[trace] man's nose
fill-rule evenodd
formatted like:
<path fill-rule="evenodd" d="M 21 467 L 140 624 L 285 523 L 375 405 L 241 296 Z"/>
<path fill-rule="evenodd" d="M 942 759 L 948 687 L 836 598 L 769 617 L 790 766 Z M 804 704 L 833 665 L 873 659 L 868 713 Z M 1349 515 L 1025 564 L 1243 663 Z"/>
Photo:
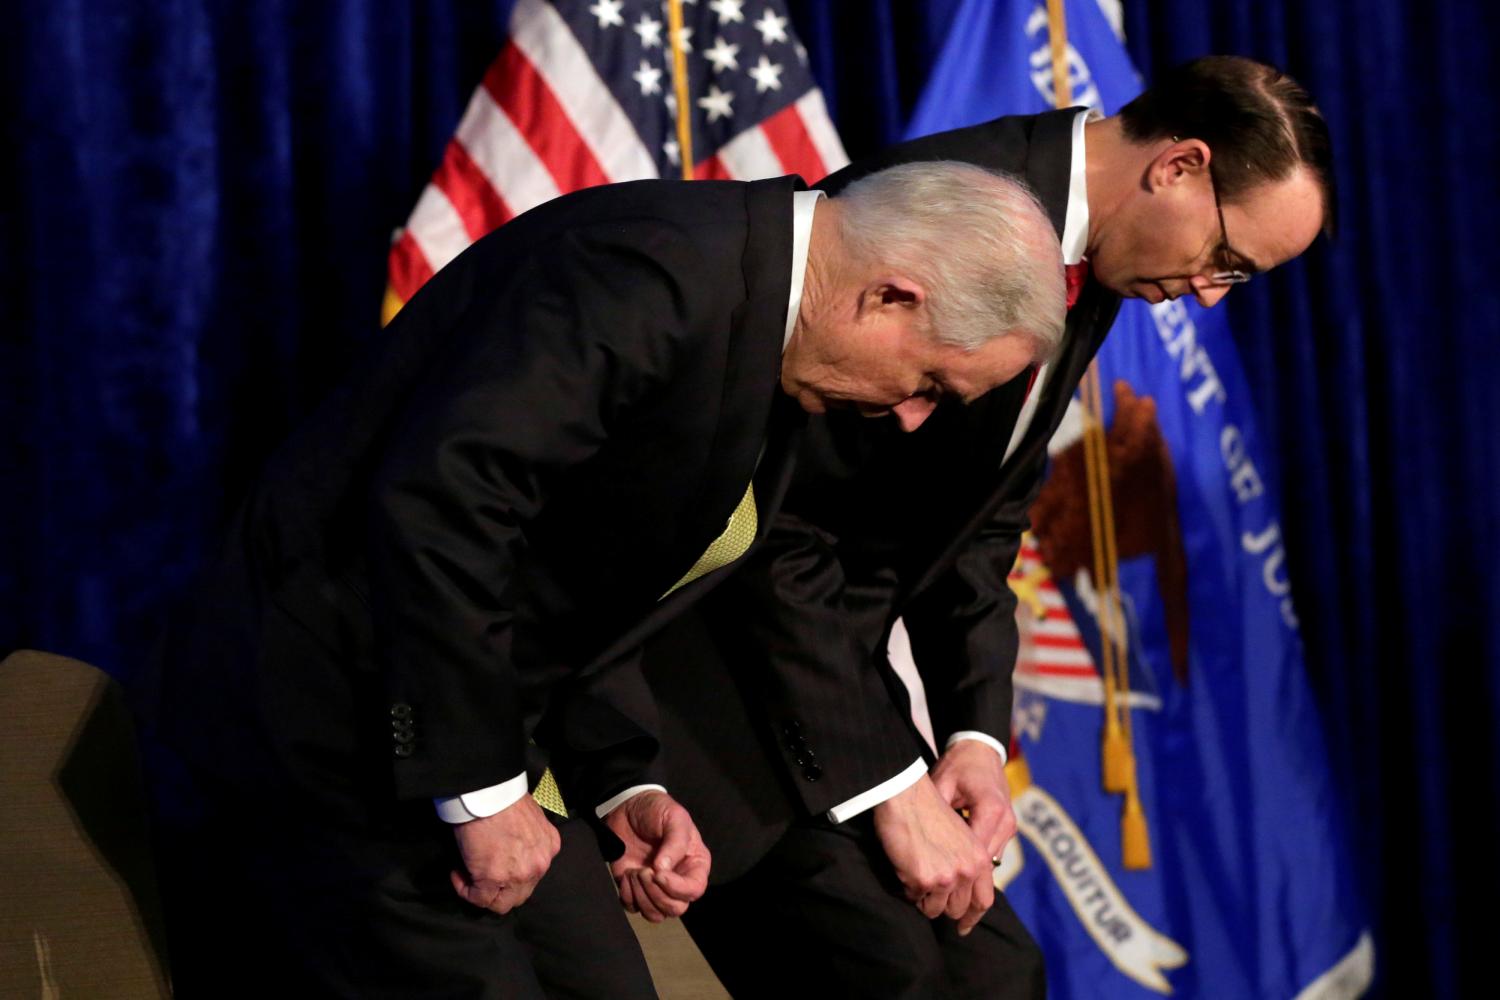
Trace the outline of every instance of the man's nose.
<path fill-rule="evenodd" d="M 1205 276 L 1195 276 L 1190 282 L 1195 300 L 1204 308 L 1211 308 L 1225 297 L 1232 286 L 1212 284 Z"/>
<path fill-rule="evenodd" d="M 892 406 L 892 411 L 897 418 L 904 432 L 912 432 L 919 428 L 936 407 L 936 402 L 928 397 L 913 395 Z"/>

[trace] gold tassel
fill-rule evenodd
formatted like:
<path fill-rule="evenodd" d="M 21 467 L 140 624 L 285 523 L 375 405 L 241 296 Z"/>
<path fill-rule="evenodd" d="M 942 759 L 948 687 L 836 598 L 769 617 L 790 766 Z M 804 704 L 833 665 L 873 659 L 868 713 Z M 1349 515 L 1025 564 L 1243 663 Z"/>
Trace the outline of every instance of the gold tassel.
<path fill-rule="evenodd" d="M 1010 791 L 1012 802 L 1032 785 L 1032 778 L 1028 763 L 1025 758 L 1018 754 L 1007 761 L 1004 768 Z"/>
<path fill-rule="evenodd" d="M 1102 741 L 1102 785 L 1105 792 L 1112 793 L 1123 793 L 1134 784 L 1134 760 L 1132 751 L 1116 714 L 1110 711 L 1107 715 Z"/>
<path fill-rule="evenodd" d="M 1122 860 L 1124 869 L 1135 871 L 1148 870 L 1151 866 L 1151 853 L 1146 819 L 1137 790 L 1132 786 L 1126 794 L 1121 821 Z"/>

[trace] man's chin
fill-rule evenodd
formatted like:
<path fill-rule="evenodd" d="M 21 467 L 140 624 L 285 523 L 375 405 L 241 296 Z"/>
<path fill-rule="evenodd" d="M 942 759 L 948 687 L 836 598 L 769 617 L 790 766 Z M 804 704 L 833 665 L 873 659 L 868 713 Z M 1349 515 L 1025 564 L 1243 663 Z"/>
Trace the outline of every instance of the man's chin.
<path fill-rule="evenodd" d="M 893 412 L 890 406 L 862 402 L 855 400 L 840 398 L 820 398 L 816 399 L 820 408 L 817 412 L 853 412 L 868 418 L 878 418 L 888 416 Z"/>
<path fill-rule="evenodd" d="M 1131 284 L 1127 290 L 1118 293 L 1124 297 L 1140 299 L 1152 305 L 1165 301 L 1168 297 L 1165 292 L 1160 286 L 1152 282 L 1140 281 Z"/>

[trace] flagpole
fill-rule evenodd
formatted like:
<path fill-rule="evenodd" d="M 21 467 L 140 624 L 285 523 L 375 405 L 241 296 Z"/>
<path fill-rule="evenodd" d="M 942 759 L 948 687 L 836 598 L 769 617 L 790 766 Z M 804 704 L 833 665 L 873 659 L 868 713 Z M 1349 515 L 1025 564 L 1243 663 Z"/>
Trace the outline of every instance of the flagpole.
<path fill-rule="evenodd" d="M 683 27 L 682 0 L 668 0 L 669 40 L 672 53 L 674 92 L 676 100 L 676 125 L 682 180 L 694 179 L 688 77 L 685 51 L 683 45 Z"/>
<path fill-rule="evenodd" d="M 1059 109 L 1070 107 L 1072 103 L 1071 84 L 1067 62 L 1067 39 L 1064 0 L 1048 0 L 1047 7 L 1055 107 Z"/>
<path fill-rule="evenodd" d="M 1101 658 L 1101 683 L 1104 695 L 1105 720 L 1101 743 L 1101 779 L 1106 792 L 1124 793 L 1121 821 L 1122 864 L 1129 871 L 1150 868 L 1150 847 L 1144 811 L 1140 802 L 1130 714 L 1127 630 L 1119 597 L 1118 560 L 1103 413 L 1101 381 L 1097 358 L 1090 365 L 1083 384 L 1085 461 L 1094 561 L 1094 577 Z M 1065 0 L 1047 0 L 1047 12 L 1055 108 L 1062 109 L 1072 106 L 1071 80 L 1068 69 Z"/>

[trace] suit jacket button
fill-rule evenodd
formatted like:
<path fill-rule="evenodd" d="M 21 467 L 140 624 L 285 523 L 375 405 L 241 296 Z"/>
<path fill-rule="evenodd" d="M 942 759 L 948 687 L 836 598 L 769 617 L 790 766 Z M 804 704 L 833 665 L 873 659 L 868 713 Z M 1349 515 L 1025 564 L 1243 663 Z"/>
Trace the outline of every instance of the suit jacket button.
<path fill-rule="evenodd" d="M 391 717 L 395 720 L 403 720 L 410 719 L 413 713 L 412 706 L 403 702 L 399 702 L 392 705 L 390 711 Z"/>
<path fill-rule="evenodd" d="M 820 766 L 816 764 L 810 764 L 804 768 L 803 773 L 804 778 L 810 782 L 815 782 L 822 776 L 822 770 Z"/>
<path fill-rule="evenodd" d="M 396 757 L 401 758 L 408 758 L 412 756 L 414 752 L 413 744 L 406 742 L 402 742 L 393 747 L 393 752 Z"/>

